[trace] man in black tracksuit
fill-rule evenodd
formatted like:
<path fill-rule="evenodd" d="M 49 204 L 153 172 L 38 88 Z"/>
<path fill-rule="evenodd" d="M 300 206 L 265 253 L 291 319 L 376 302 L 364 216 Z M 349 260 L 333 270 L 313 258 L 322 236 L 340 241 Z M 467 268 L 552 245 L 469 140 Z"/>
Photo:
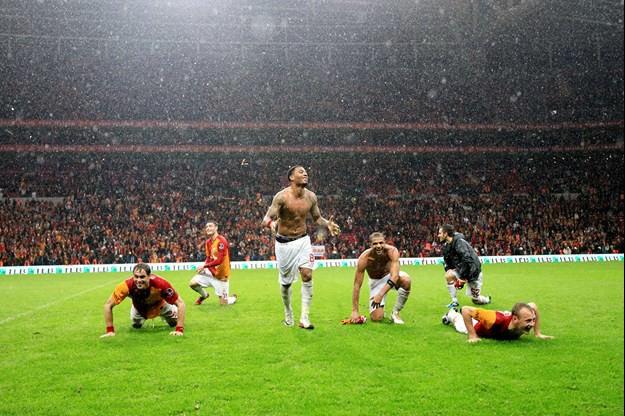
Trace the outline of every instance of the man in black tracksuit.
<path fill-rule="evenodd" d="M 481 264 L 475 251 L 465 239 L 463 234 L 456 232 L 452 225 L 447 224 L 440 227 L 438 231 L 438 237 L 443 246 L 442 252 L 445 265 L 445 276 L 447 284 L 447 288 L 451 297 L 451 302 L 447 307 L 454 308 L 459 305 L 456 292 L 468 283 L 473 303 L 483 305 L 491 302 L 491 296 L 481 296 L 482 277 Z"/>

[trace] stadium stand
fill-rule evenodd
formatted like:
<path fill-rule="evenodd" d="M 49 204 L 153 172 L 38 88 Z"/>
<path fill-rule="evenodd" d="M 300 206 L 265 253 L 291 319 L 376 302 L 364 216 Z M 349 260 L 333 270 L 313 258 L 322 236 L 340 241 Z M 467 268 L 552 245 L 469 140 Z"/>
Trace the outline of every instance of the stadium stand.
<path fill-rule="evenodd" d="M 387 154 L 371 153 L 250 155 L 230 154 L 94 154 L 22 154 L 12 158 L 0 176 L 0 186 L 3 190 L 0 260 L 4 265 L 102 263 L 145 261 L 195 261 L 201 259 L 201 229 L 207 217 L 216 218 L 231 242 L 234 260 L 272 258 L 270 236 L 258 226 L 274 192 L 286 185 L 285 166 L 303 162 L 311 176 L 311 189 L 318 193 L 325 213 L 334 215 L 343 226 L 342 236 L 324 240 L 329 257 L 353 257 L 364 248 L 369 231 L 381 228 L 405 256 L 440 256 L 434 233 L 438 224 L 450 222 L 466 233 L 475 248 L 483 255 L 573 253 L 606 253 L 623 251 L 623 153 L 617 151 L 487 154 Z"/>
<path fill-rule="evenodd" d="M 441 222 L 451 222 L 464 232 L 482 255 L 623 252 L 623 8 L 610 2 L 589 2 L 580 0 L 447 2 L 438 0 L 280 1 L 245 0 L 204 8 L 193 2 L 151 4 L 142 8 L 142 2 L 27 2 L 0 0 L 0 232 L 0 265 L 189 261 L 201 259 L 201 229 L 208 216 L 219 219 L 220 228 L 232 243 L 233 260 L 272 258 L 270 236 L 258 226 L 273 194 L 285 183 L 285 170 L 294 163 L 305 165 L 311 176 L 311 187 L 321 197 L 324 213 L 333 214 L 344 230 L 340 237 L 324 239 L 329 257 L 355 257 L 372 229 L 384 230 L 405 256 L 439 256 L 434 231 Z"/>

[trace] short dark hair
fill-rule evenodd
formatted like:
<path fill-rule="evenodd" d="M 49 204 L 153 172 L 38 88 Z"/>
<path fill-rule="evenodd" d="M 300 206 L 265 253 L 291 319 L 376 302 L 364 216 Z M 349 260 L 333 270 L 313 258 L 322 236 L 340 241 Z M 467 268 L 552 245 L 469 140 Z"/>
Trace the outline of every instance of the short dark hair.
<path fill-rule="evenodd" d="M 217 221 L 213 220 L 208 220 L 207 222 L 206 220 L 206 225 L 208 225 L 210 223 L 214 224 L 218 229 L 219 225 Z"/>
<path fill-rule="evenodd" d="M 287 178 L 290 182 L 291 180 L 291 176 L 293 173 L 295 169 L 299 168 L 303 168 L 303 166 L 299 165 L 294 165 L 288 170 L 287 174 Z"/>
<path fill-rule="evenodd" d="M 450 224 L 445 224 L 440 227 L 441 229 L 447 236 L 452 237 L 454 236 L 455 230 L 454 226 Z"/>
<path fill-rule="evenodd" d="M 512 309 L 511 312 L 513 316 L 518 317 L 521 310 L 526 309 L 533 311 L 533 309 L 529 304 L 521 302 L 515 303 Z"/>
<path fill-rule="evenodd" d="M 151 268 L 149 264 L 145 263 L 139 263 L 135 265 L 133 269 L 133 273 L 138 270 L 142 270 L 146 272 L 148 276 L 151 275 Z"/>

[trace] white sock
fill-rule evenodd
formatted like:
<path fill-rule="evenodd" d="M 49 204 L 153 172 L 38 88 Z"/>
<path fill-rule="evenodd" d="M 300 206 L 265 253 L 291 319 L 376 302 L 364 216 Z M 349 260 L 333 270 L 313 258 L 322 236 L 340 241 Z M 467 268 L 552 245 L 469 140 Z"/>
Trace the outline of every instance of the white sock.
<path fill-rule="evenodd" d="M 302 302 L 302 308 L 301 313 L 302 321 L 309 321 L 309 311 L 312 300 L 313 292 L 313 284 L 311 280 L 307 282 L 302 282 L 301 292 Z"/>
<path fill-rule="evenodd" d="M 482 305 L 484 304 L 488 304 L 489 302 L 489 298 L 486 296 L 480 295 L 478 296 L 473 298 L 474 303 Z"/>
<path fill-rule="evenodd" d="M 452 301 L 453 302 L 457 302 L 457 294 L 456 286 L 455 288 L 453 281 L 450 285 L 449 282 L 447 285 L 447 289 L 451 297 Z"/>
<path fill-rule="evenodd" d="M 410 291 L 408 291 L 400 287 L 398 290 L 398 296 L 396 302 L 394 306 L 393 311 L 398 312 L 402 310 L 407 300 L 410 293 Z"/>
<path fill-rule="evenodd" d="M 233 296 L 229 296 L 227 299 L 227 304 L 230 305 L 234 304 L 236 302 L 237 298 L 238 297 Z"/>
<path fill-rule="evenodd" d="M 452 322 L 457 332 L 459 332 L 464 334 L 468 333 L 465 325 L 464 320 L 461 314 L 452 309 L 451 308 L 447 314 L 448 319 Z"/>
<path fill-rule="evenodd" d="M 281 293 L 284 306 L 285 310 L 289 312 L 292 311 L 291 304 L 291 300 L 292 286 L 290 285 L 281 285 Z"/>

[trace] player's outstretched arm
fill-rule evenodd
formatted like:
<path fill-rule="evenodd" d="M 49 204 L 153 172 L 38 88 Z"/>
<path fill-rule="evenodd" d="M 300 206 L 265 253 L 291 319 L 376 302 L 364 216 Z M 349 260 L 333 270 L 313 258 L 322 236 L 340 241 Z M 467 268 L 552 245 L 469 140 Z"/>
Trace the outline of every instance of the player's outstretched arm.
<path fill-rule="evenodd" d="M 535 316 L 534 334 L 537 338 L 542 339 L 552 339 L 555 337 L 543 334 L 542 333 L 540 327 L 540 315 L 536 304 L 534 303 L 528 303 L 529 306 L 533 309 Z"/>
<path fill-rule="evenodd" d="M 327 228 L 331 236 L 338 236 L 341 232 L 340 228 L 334 221 L 334 217 L 332 214 L 329 219 L 325 219 L 321 214 L 319 207 L 317 203 L 317 199 L 316 195 L 312 194 L 312 205 L 310 213 L 314 222 L 318 225 Z"/>
<path fill-rule="evenodd" d="M 326 226 L 331 236 L 337 236 L 341 233 L 341 229 L 340 228 L 334 221 L 334 217 L 332 214 L 329 219 L 326 222 Z"/>
<path fill-rule="evenodd" d="M 266 213 L 261 223 L 262 227 L 269 228 L 272 232 L 276 232 L 279 217 L 280 207 L 282 204 L 282 192 L 278 192 L 274 197 L 271 204 Z"/>
<path fill-rule="evenodd" d="M 475 308 L 466 306 L 464 306 L 461 311 L 462 317 L 466 327 L 468 336 L 467 342 L 472 343 L 480 342 L 481 338 L 477 334 L 473 325 L 472 316 L 475 311 Z"/>
<path fill-rule="evenodd" d="M 112 310 L 115 305 L 115 303 L 112 296 L 111 296 L 104 305 L 103 311 L 104 313 L 104 317 L 106 328 L 106 333 L 100 336 L 101 338 L 115 336 L 115 332 L 114 327 Z"/>
<path fill-rule="evenodd" d="M 365 269 L 366 265 L 366 257 L 363 258 L 364 253 L 358 259 L 357 267 L 354 278 L 352 300 L 352 312 L 350 318 L 352 322 L 356 322 L 360 320 L 359 304 L 359 300 L 360 292 L 364 278 Z"/>
<path fill-rule="evenodd" d="M 169 333 L 174 336 L 184 336 L 184 328 L 186 312 L 186 306 L 184 302 L 179 296 L 175 303 L 177 307 L 178 311 L 178 318 L 175 330 Z"/>

